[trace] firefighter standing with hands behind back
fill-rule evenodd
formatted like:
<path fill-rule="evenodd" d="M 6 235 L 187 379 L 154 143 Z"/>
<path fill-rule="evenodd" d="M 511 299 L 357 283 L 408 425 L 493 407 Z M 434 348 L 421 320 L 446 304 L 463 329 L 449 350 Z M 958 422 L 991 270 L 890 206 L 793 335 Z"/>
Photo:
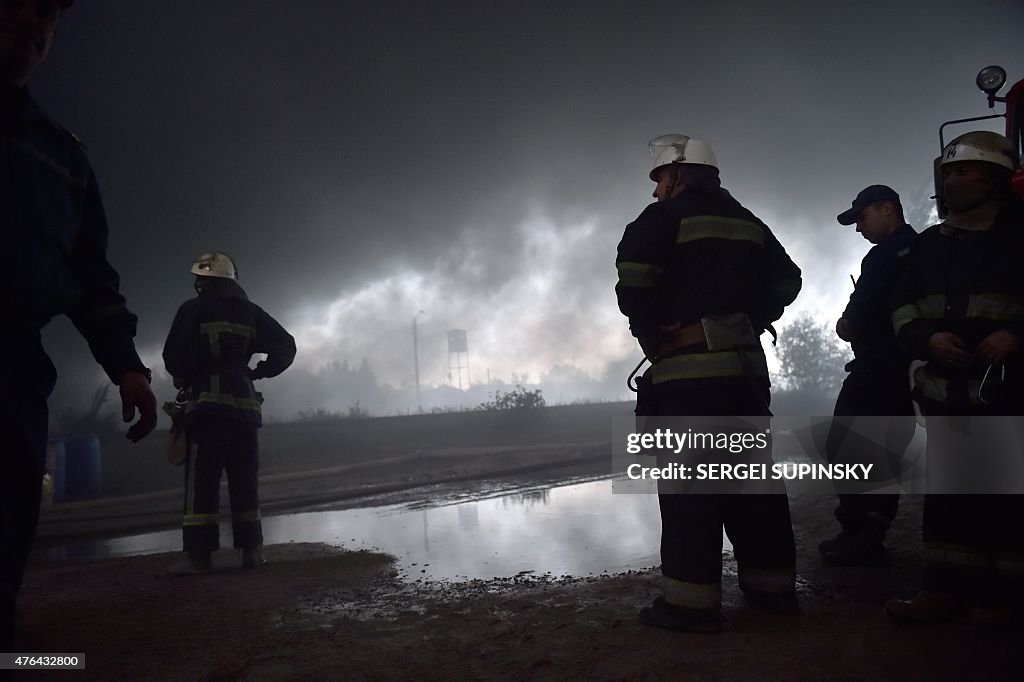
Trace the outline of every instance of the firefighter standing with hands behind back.
<path fill-rule="evenodd" d="M 768 370 L 759 337 L 795 298 L 801 286 L 800 272 L 768 227 L 721 188 L 717 160 L 709 145 L 683 135 L 665 135 L 651 141 L 655 203 L 649 205 L 626 229 L 618 247 L 616 292 L 619 306 L 652 365 L 639 381 L 636 412 L 641 417 L 729 416 L 770 417 Z M 679 494 L 659 480 L 659 499 L 662 521 L 661 552 L 664 594 L 639 613 L 642 623 L 679 631 L 712 632 L 720 631 L 722 525 L 735 546 L 740 586 L 750 603 L 781 611 L 796 611 L 795 552 L 787 495 L 783 494 Z M 730 330 L 713 341 L 708 329 Z"/>

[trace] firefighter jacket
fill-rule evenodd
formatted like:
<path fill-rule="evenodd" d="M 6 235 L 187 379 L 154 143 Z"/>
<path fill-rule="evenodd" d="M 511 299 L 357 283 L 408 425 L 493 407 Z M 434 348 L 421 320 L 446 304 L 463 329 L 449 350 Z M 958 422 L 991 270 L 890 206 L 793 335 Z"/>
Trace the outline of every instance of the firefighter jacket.
<path fill-rule="evenodd" d="M 910 360 L 897 345 L 892 329 L 889 306 L 889 300 L 896 284 L 903 272 L 912 241 L 918 235 L 910 225 L 904 224 L 884 240 L 871 248 L 862 261 L 860 274 L 843 315 L 857 331 L 851 344 L 855 358 L 846 365 L 846 371 L 872 374 L 899 375 L 905 380 Z"/>
<path fill-rule="evenodd" d="M 188 388 L 190 397 L 186 412 L 188 420 L 197 415 L 215 415 L 234 420 L 262 424 L 261 413 L 262 398 L 254 389 L 253 380 L 277 376 L 291 365 L 296 353 L 295 339 L 272 317 L 257 305 L 249 301 L 239 286 L 212 286 L 182 305 L 177 312 L 165 343 L 163 357 L 167 371 L 174 378 L 175 386 Z M 267 358 L 259 362 L 254 369 L 247 368 L 252 354 L 266 354 Z M 235 284 L 225 279 L 224 285 Z"/>
<path fill-rule="evenodd" d="M 1024 271 L 1019 264 L 1024 249 L 1024 205 L 1018 202 L 1003 207 L 989 231 L 971 231 L 936 225 L 923 232 L 915 241 L 910 252 L 905 273 L 895 289 L 891 302 L 893 327 L 899 344 L 914 358 L 928 359 L 928 341 L 934 333 L 952 331 L 972 349 L 993 332 L 1004 330 L 1024 339 Z M 914 396 L 925 411 L 935 414 L 999 413 L 1011 405 L 1019 406 L 1022 401 L 1021 360 L 1018 352 L 1007 360 L 1005 382 L 1001 368 L 993 368 L 984 403 L 980 390 L 988 367 L 979 361 L 967 369 L 950 367 L 933 361 L 916 370 Z"/>
<path fill-rule="evenodd" d="M 92 353 L 114 384 L 129 370 L 149 374 L 133 346 L 137 319 L 127 308 L 119 289 L 119 276 L 106 258 L 108 227 L 96 179 L 80 140 L 45 116 L 26 89 L 0 85 L 0 143 L 3 147 L 3 159 L 0 163 L 0 227 L 5 260 L 3 316 L 5 322 L 4 345 L 16 351 L 23 362 L 21 369 L 9 370 L 22 376 L 4 376 L 15 384 L 47 396 L 52 389 L 57 376 L 41 345 L 39 331 L 56 315 L 66 313 L 88 343 Z"/>
<path fill-rule="evenodd" d="M 800 271 L 767 226 L 722 188 L 709 192 L 687 189 L 668 201 L 652 203 L 627 227 L 618 247 L 616 292 L 620 311 L 629 318 L 631 332 L 638 338 L 657 336 L 663 326 L 697 324 L 706 316 L 747 313 L 757 336 L 781 316 L 784 307 L 794 300 L 801 287 Z M 671 357 L 655 366 L 654 383 L 674 379 L 748 375 L 749 363 L 736 367 L 737 353 L 704 353 L 698 364 L 696 357 L 684 362 Z M 754 362 L 758 373 L 767 378 L 767 367 L 758 343 Z M 670 370 L 668 366 L 674 363 L 680 366 Z"/>

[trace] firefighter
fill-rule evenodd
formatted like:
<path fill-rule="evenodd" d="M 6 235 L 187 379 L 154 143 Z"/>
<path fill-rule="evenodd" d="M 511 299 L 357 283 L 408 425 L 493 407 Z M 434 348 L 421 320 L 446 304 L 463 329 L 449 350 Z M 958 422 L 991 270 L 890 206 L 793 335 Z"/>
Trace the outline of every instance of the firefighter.
<path fill-rule="evenodd" d="M 240 284 L 234 261 L 224 253 L 213 251 L 199 255 L 191 266 L 197 296 L 185 302 L 176 313 L 163 350 L 164 363 L 177 388 L 186 389 L 189 400 L 185 409 L 185 429 L 188 452 L 185 463 L 185 496 L 183 526 L 184 559 L 169 569 L 174 574 L 206 573 L 211 569 L 211 554 L 219 548 L 219 494 L 222 471 L 227 473 L 234 545 L 240 551 L 243 567 L 255 567 L 263 564 L 261 523 L 257 489 L 258 453 L 257 429 L 261 424 L 261 395 L 255 390 L 253 381 L 279 375 L 292 364 L 297 351 L 293 337 L 272 317 L 249 299 Z M 253 354 L 268 355 L 249 369 Z"/>
<path fill-rule="evenodd" d="M 119 291 L 119 276 L 106 257 L 108 227 L 95 177 L 80 141 L 45 115 L 26 88 L 32 71 L 45 59 L 63 12 L 72 4 L 71 0 L 0 0 L 0 136 L 5 160 L 0 165 L 0 226 L 6 266 L 4 270 L 2 397 L 0 401 L 0 429 L 4 434 L 0 479 L 0 652 L 13 650 L 15 603 L 38 522 L 48 428 L 47 399 L 56 382 L 56 371 L 42 345 L 40 331 L 56 315 L 67 314 L 112 382 L 119 386 L 124 421 L 132 421 L 137 409 L 141 418 L 129 428 L 127 437 L 134 442 L 146 436 L 156 425 L 156 401 L 149 385 L 150 373 L 137 354 L 134 343 L 137 321 Z"/>
<path fill-rule="evenodd" d="M 837 460 L 844 445 L 856 448 L 855 458 L 867 461 L 881 460 L 874 469 L 888 469 L 899 461 L 914 435 L 915 421 L 908 377 L 909 360 L 896 344 L 889 317 L 888 301 L 900 276 L 916 232 L 905 220 L 899 195 L 889 186 L 873 185 L 858 193 L 850 208 L 836 217 L 841 225 L 856 225 L 856 231 L 874 245 L 862 261 L 861 270 L 848 304 L 836 325 L 836 334 L 853 347 L 854 359 L 844 367 L 848 373 L 836 402 L 833 421 L 826 443 L 826 452 L 830 463 Z M 824 541 L 818 546 L 826 563 L 837 565 L 876 565 L 884 563 L 884 537 L 898 510 L 899 494 L 848 493 L 839 494 L 839 506 L 834 513 L 842 529 L 836 538 Z M 852 416 L 895 416 L 886 425 L 885 439 L 880 452 L 876 445 L 856 438 Z"/>
<path fill-rule="evenodd" d="M 626 229 L 618 247 L 616 292 L 620 310 L 628 318 L 631 331 L 652 364 L 637 383 L 637 417 L 684 416 L 770 416 L 768 370 L 758 336 L 782 315 L 783 308 L 794 300 L 801 286 L 800 272 L 768 227 L 720 186 L 718 163 L 710 146 L 696 139 L 674 133 L 650 141 L 655 200 Z M 639 612 L 642 623 L 679 631 L 714 632 L 721 630 L 720 602 L 722 525 L 735 546 L 741 588 L 752 604 L 789 612 L 796 611 L 794 542 L 786 494 L 675 494 L 672 486 L 658 482 L 662 527 L 661 553 L 664 594 Z M 730 330 L 712 343 L 705 328 Z"/>
<path fill-rule="evenodd" d="M 920 592 L 911 601 L 890 600 L 886 605 L 887 614 L 901 621 L 922 624 L 948 620 L 966 614 L 982 622 L 1006 622 L 1024 599 L 1024 543 L 1019 524 L 1024 515 L 1024 496 L 1017 494 L 953 494 L 943 477 L 952 466 L 961 485 L 980 478 L 1010 479 L 1011 469 L 984 471 L 985 461 L 1008 454 L 1003 463 L 1019 466 L 1019 455 L 1008 442 L 997 448 L 963 448 L 972 433 L 982 436 L 994 427 L 1019 425 L 1019 420 L 985 420 L 977 417 L 1024 416 L 1024 384 L 1021 376 L 1020 339 L 1024 329 L 1024 273 L 1019 264 L 1024 248 L 1024 205 L 1011 194 L 1010 178 L 1018 163 L 1006 137 L 982 130 L 961 135 L 946 145 L 940 162 L 947 219 L 922 233 L 912 247 L 905 274 L 894 292 L 892 322 L 898 341 L 912 356 L 928 362 L 915 371 L 914 396 L 927 420 L 928 487 L 924 507 L 923 532 L 927 562 Z"/>

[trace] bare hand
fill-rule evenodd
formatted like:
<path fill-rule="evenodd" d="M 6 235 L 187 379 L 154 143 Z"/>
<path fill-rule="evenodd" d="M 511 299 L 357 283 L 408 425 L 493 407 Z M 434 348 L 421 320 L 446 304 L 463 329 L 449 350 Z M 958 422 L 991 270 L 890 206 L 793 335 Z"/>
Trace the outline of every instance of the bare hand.
<path fill-rule="evenodd" d="M 145 375 L 139 372 L 127 372 L 120 378 L 119 387 L 120 394 L 122 401 L 122 415 L 125 423 L 131 422 L 138 408 L 139 420 L 128 429 L 127 438 L 133 442 L 137 442 L 149 434 L 155 427 L 157 422 L 156 399 Z"/>
<path fill-rule="evenodd" d="M 977 347 L 976 354 L 979 359 L 988 364 L 1002 364 L 1008 356 L 1016 352 L 1019 348 L 1019 341 L 1016 336 L 1005 330 L 1000 330 L 989 335 Z"/>
<path fill-rule="evenodd" d="M 954 367 L 968 367 L 972 362 L 973 358 L 969 348 L 959 337 L 951 332 L 939 332 L 932 335 L 928 340 L 927 349 L 930 356 L 936 361 Z"/>
<path fill-rule="evenodd" d="M 850 322 L 844 317 L 842 317 L 837 321 L 835 330 L 838 337 L 844 341 L 851 342 L 853 338 L 853 331 Z"/>

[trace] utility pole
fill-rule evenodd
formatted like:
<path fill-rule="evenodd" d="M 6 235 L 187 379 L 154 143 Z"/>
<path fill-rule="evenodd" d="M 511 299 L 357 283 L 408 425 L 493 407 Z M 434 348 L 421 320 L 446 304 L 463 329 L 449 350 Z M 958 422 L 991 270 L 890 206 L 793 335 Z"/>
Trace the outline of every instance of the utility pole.
<path fill-rule="evenodd" d="M 418 354 L 417 317 L 425 313 L 422 309 L 414 316 L 412 325 L 413 333 L 415 382 L 418 412 L 423 412 L 422 407 L 420 383 L 419 371 Z"/>

